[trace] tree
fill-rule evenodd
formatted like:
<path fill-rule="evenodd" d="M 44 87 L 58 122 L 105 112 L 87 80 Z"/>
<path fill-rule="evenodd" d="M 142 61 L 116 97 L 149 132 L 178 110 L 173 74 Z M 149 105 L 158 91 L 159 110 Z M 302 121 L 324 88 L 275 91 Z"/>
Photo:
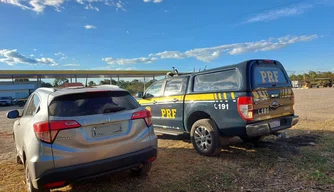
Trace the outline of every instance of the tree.
<path fill-rule="evenodd" d="M 93 81 L 89 81 L 88 86 L 91 87 L 96 86 L 96 83 Z"/>
<path fill-rule="evenodd" d="M 310 71 L 309 74 L 309 76 L 312 80 L 318 76 L 318 74 L 314 71 Z"/>
<path fill-rule="evenodd" d="M 110 80 L 108 79 L 103 79 L 105 80 L 101 80 L 99 84 L 99 85 L 103 85 L 108 84 L 110 85 Z M 117 82 L 116 81 L 112 79 L 112 83 L 113 85 L 117 85 Z"/>
<path fill-rule="evenodd" d="M 15 81 L 22 81 L 20 82 L 25 81 L 29 81 L 29 79 L 15 79 Z"/>
<path fill-rule="evenodd" d="M 55 78 L 54 82 L 53 83 L 53 87 L 58 87 L 64 84 L 64 83 L 68 83 L 70 81 L 66 78 Z"/>

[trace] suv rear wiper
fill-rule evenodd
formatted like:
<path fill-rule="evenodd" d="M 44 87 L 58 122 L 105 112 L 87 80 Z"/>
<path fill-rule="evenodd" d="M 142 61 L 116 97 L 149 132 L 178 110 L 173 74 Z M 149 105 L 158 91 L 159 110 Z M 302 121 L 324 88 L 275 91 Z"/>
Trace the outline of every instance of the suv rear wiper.
<path fill-rule="evenodd" d="M 109 113 L 121 111 L 127 109 L 124 107 L 117 107 L 119 106 L 115 107 L 109 108 L 104 109 L 103 113 Z"/>

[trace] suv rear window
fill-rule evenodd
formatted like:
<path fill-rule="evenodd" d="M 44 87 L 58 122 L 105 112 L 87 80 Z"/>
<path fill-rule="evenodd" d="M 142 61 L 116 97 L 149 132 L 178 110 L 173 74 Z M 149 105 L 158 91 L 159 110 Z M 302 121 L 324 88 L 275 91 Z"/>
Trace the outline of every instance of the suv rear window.
<path fill-rule="evenodd" d="M 281 67 L 271 66 L 269 67 L 265 65 L 261 66 L 262 65 L 254 67 L 253 72 L 253 87 L 254 89 L 259 88 L 266 87 L 264 88 L 271 87 L 280 87 L 289 86 L 289 83 L 286 76 Z"/>
<path fill-rule="evenodd" d="M 229 70 L 227 71 L 222 71 L 211 73 L 204 74 L 195 76 L 194 81 L 194 92 L 210 91 L 225 90 L 232 90 L 239 89 L 241 80 L 241 77 L 238 71 L 234 70 Z"/>
<path fill-rule="evenodd" d="M 86 93 L 72 94 L 56 97 L 50 104 L 49 109 L 50 116 L 70 117 L 71 116 L 80 116 L 100 114 L 120 111 L 123 110 L 129 110 L 138 108 L 140 106 L 136 100 L 127 92 L 123 91 L 107 91 L 103 92 L 90 92 Z"/>

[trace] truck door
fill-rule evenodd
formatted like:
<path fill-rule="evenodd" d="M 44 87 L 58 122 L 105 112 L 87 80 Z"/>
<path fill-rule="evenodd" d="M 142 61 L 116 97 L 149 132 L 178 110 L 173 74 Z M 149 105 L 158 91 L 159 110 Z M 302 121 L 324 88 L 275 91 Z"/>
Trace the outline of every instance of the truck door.
<path fill-rule="evenodd" d="M 164 91 L 162 100 L 160 102 L 159 100 L 158 108 L 159 106 L 161 116 L 158 124 L 154 126 L 161 128 L 171 129 L 177 131 L 179 130 L 183 132 L 184 131 L 183 122 L 183 117 L 184 99 L 186 91 L 188 79 L 188 77 L 175 77 L 170 79 L 166 80 L 166 83 Z"/>
<path fill-rule="evenodd" d="M 160 124 L 161 114 L 160 110 L 159 101 L 161 100 L 163 92 L 163 88 L 165 84 L 165 80 L 161 80 L 154 83 L 146 90 L 142 99 L 138 100 L 138 102 L 148 110 L 150 110 L 152 114 L 152 119 L 153 125 L 158 124 Z"/>

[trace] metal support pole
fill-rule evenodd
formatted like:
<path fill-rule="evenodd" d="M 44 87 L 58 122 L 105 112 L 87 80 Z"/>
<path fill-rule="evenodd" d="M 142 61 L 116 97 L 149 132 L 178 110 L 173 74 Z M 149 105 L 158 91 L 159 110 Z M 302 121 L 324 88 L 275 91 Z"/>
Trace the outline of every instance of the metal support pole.
<path fill-rule="evenodd" d="M 88 85 L 87 84 L 88 78 L 88 74 L 86 77 L 86 86 L 85 84 L 86 88 Z"/>
<path fill-rule="evenodd" d="M 77 77 L 75 75 L 75 82 L 77 82 Z"/>
<path fill-rule="evenodd" d="M 153 82 L 155 80 L 155 76 L 153 74 Z"/>
<path fill-rule="evenodd" d="M 110 77 L 110 85 L 112 85 L 112 77 Z"/>
<path fill-rule="evenodd" d="M 12 84 L 14 84 L 14 77 L 12 75 Z"/>
<path fill-rule="evenodd" d="M 39 79 L 37 75 L 37 89 L 39 86 Z"/>
<path fill-rule="evenodd" d="M 118 88 L 120 85 L 119 74 L 118 77 Z"/>
<path fill-rule="evenodd" d="M 70 81 L 72 84 L 72 78 L 71 76 Z"/>
<path fill-rule="evenodd" d="M 143 93 L 146 89 L 145 82 L 145 75 L 144 77 L 144 88 Z"/>

